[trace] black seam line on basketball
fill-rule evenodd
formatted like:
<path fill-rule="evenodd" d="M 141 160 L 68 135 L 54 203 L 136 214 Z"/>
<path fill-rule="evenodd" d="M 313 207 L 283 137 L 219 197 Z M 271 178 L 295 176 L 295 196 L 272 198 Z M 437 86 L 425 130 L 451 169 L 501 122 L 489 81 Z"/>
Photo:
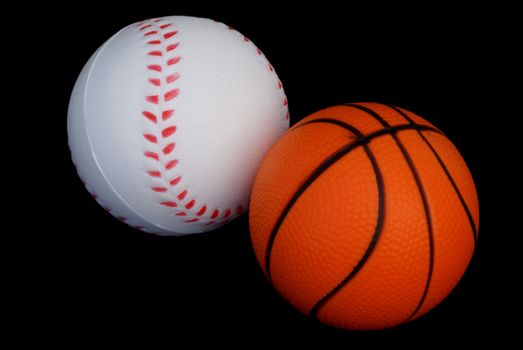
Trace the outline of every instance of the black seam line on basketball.
<path fill-rule="evenodd" d="M 269 237 L 265 254 L 265 272 L 266 270 L 268 280 L 272 283 L 272 276 L 270 268 L 271 253 L 274 242 L 280 227 L 293 206 L 306 189 L 324 172 L 331 166 L 344 156 L 354 149 L 367 143 L 376 138 L 384 135 L 393 134 L 403 130 L 421 130 L 432 131 L 437 133 L 441 133 L 440 131 L 429 126 L 405 124 L 379 130 L 364 136 L 358 138 L 354 141 L 344 145 L 327 157 L 321 164 L 316 167 L 305 181 L 301 185 L 291 198 L 280 215 Z"/>
<path fill-rule="evenodd" d="M 420 136 L 430 149 L 434 155 L 447 177 L 457 195 L 462 206 L 465 212 L 471 227 L 473 235 L 474 243 L 477 239 L 477 229 L 471 213 L 470 209 L 466 203 L 457 185 L 450 172 L 439 155 L 430 142 L 421 131 L 417 131 Z M 412 124 L 414 124 L 413 120 L 408 116 L 403 111 L 396 107 L 391 105 L 386 105 L 390 108 L 394 110 Z"/>
<path fill-rule="evenodd" d="M 293 130 L 297 129 L 306 125 L 317 123 L 324 123 L 333 124 L 341 127 L 345 129 L 359 137 L 363 137 L 364 135 L 360 130 L 353 126 L 349 124 L 339 120 L 330 118 L 319 118 L 304 123 L 299 125 L 293 129 Z"/>
<path fill-rule="evenodd" d="M 317 320 L 318 314 L 321 308 L 338 292 L 348 283 L 353 279 L 365 264 L 374 250 L 381 235 L 384 222 L 385 208 L 385 197 L 384 184 L 382 174 L 376 159 L 369 146 L 366 143 L 363 147 L 369 160 L 370 160 L 376 178 L 376 182 L 378 189 L 378 213 L 375 230 L 364 254 L 349 274 L 329 292 L 320 299 L 313 307 L 310 311 L 310 316 Z"/>
<path fill-rule="evenodd" d="M 426 194 L 418 172 L 412 159 L 401 141 L 398 137 L 396 133 L 391 134 L 391 135 L 404 157 L 413 175 L 414 179 L 419 191 L 423 206 L 427 223 L 429 243 L 429 250 L 430 254 L 429 263 L 429 268 L 426 282 L 424 290 L 420 300 L 418 304 L 414 310 L 406 320 L 410 320 L 415 316 L 422 306 L 428 293 L 432 277 L 434 261 L 434 247 L 433 232 L 431 216 Z M 376 112 L 371 109 L 364 106 L 352 104 L 346 105 L 362 110 L 380 122 L 384 126 L 390 125 Z"/>
<path fill-rule="evenodd" d="M 430 257 L 429 260 L 429 267 L 426 284 L 421 298 L 415 309 L 407 319 L 408 320 L 412 319 L 420 309 L 424 302 L 428 293 L 433 273 L 434 257 L 434 244 L 432 220 L 429 206 L 426 194 L 420 176 L 410 155 L 405 147 L 397 135 L 392 135 L 406 160 L 413 175 L 421 197 L 427 224 L 428 232 Z"/>
<path fill-rule="evenodd" d="M 346 103 L 348 104 L 344 104 L 344 106 L 355 108 L 367 113 L 368 114 L 375 118 L 379 122 L 386 128 L 388 128 L 392 126 L 376 112 L 373 110 L 367 107 L 360 105 L 356 103 Z"/>

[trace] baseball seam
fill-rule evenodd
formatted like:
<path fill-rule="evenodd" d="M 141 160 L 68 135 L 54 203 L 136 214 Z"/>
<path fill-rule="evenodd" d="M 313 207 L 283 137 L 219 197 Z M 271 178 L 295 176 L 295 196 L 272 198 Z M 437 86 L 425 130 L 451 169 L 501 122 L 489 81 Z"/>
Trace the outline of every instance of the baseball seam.
<path fill-rule="evenodd" d="M 200 222 L 204 227 L 217 223 L 222 224 L 243 213 L 244 209 L 242 205 L 238 205 L 234 211 L 230 208 L 211 208 L 201 200 L 191 196 L 188 188 L 180 188 L 180 183 L 183 175 L 175 172 L 179 161 L 175 156 L 176 145 L 175 138 L 177 127 L 174 121 L 176 112 L 173 104 L 182 91 L 174 85 L 182 74 L 174 69 L 183 58 L 176 54 L 176 50 L 181 43 L 177 39 L 178 32 L 174 23 L 160 18 L 142 22 L 135 25 L 135 30 L 146 42 L 147 54 L 153 63 L 148 62 L 146 67 L 148 74 L 147 84 L 154 88 L 156 93 L 144 96 L 147 107 L 141 112 L 149 132 L 144 132 L 142 136 L 147 146 L 143 154 L 148 165 L 146 173 L 157 185 L 151 186 L 151 190 L 160 197 L 159 204 L 165 207 L 174 209 L 174 215 L 186 218 L 183 222 L 188 223 Z M 281 81 L 277 79 L 277 89 L 281 90 L 283 107 L 286 111 L 285 118 L 289 118 L 287 102 Z M 242 36 L 242 40 L 254 47 L 257 55 L 263 56 L 262 52 L 246 37 Z M 267 68 L 270 73 L 275 74 L 272 65 L 268 64 Z"/>
<path fill-rule="evenodd" d="M 149 188 L 160 198 L 159 204 L 164 207 L 174 209 L 173 215 L 187 218 L 182 222 L 187 223 L 199 222 L 204 226 L 215 224 L 223 224 L 243 213 L 244 209 L 242 205 L 238 205 L 235 210 L 228 208 L 221 209 L 217 208 L 209 209 L 208 205 L 191 196 L 188 188 L 178 188 L 182 178 L 181 174 L 174 173 L 179 162 L 175 155 L 176 143 L 174 138 L 177 130 L 175 122 L 175 109 L 172 105 L 180 94 L 180 89 L 174 84 L 180 77 L 180 72 L 175 70 L 182 57 L 176 54 L 176 50 L 181 43 L 177 40 L 177 31 L 174 23 L 163 18 L 145 20 L 133 25 L 134 30 L 144 41 L 146 48 L 146 54 L 151 62 L 146 63 L 147 79 L 145 84 L 156 91 L 144 96 L 145 104 L 141 116 L 144 123 L 144 131 L 141 135 L 146 146 L 143 155 L 147 164 L 145 172 L 147 177 L 153 180 L 155 184 Z M 285 118 L 289 120 L 288 104 L 281 81 L 276 77 L 276 86 L 282 97 L 282 106 L 285 112 Z M 230 30 L 235 32 L 245 43 L 250 45 L 254 48 L 257 55 L 266 59 L 261 50 L 256 47 L 249 39 L 230 27 L 220 23 Z M 120 221 L 127 222 L 128 218 L 115 214 L 111 208 L 102 205 L 103 209 L 112 214 Z M 273 66 L 267 61 L 267 71 L 276 76 Z M 136 229 L 144 230 L 144 226 L 132 225 Z M 89 191 L 93 198 L 98 201 L 97 195 Z M 82 179 L 83 184 L 87 187 L 87 183 Z"/>
<path fill-rule="evenodd" d="M 277 89 L 281 91 L 282 97 L 282 105 L 286 112 L 284 117 L 288 120 L 290 116 L 288 110 L 288 101 L 284 92 L 282 83 L 280 79 L 277 79 L 277 86 L 276 84 Z M 264 54 L 263 53 L 259 48 L 255 46 L 253 42 L 245 36 L 240 33 L 230 26 L 226 26 L 228 30 L 233 31 L 237 34 L 240 35 L 243 41 L 250 44 L 254 47 L 256 54 L 265 58 Z M 269 72 L 270 73 L 274 75 L 276 74 L 274 69 L 272 65 L 267 60 L 267 68 Z"/>

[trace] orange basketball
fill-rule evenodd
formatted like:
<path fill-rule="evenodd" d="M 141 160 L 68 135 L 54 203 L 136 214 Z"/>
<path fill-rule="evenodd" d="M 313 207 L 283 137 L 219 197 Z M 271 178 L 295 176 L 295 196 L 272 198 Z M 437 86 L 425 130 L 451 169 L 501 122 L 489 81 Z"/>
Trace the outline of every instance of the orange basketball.
<path fill-rule="evenodd" d="M 263 161 L 255 181 L 250 207 L 250 222 L 251 236 L 256 255 L 268 279 L 284 298 L 302 312 L 330 325 L 343 328 L 365 330 L 391 327 L 419 317 L 440 303 L 456 285 L 466 269 L 474 250 L 479 220 L 478 200 L 472 177 L 459 152 L 441 131 L 417 115 L 399 108 L 375 103 L 359 103 L 327 108 L 311 115 L 294 126 L 275 144 Z"/>

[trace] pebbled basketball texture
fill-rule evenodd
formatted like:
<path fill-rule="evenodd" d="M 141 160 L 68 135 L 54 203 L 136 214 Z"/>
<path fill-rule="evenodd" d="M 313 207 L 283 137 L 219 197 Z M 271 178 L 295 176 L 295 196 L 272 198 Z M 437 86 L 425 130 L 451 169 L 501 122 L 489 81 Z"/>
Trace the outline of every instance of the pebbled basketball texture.
<path fill-rule="evenodd" d="M 465 271 L 473 254 L 479 222 L 478 200 L 472 177 L 459 152 L 440 130 L 413 113 L 396 107 L 373 103 L 358 103 L 327 108 L 305 118 L 288 131 L 269 151 L 262 163 L 254 183 L 249 216 L 252 242 L 257 258 L 267 277 L 280 294 L 300 311 L 330 325 L 343 328 L 365 330 L 391 327 L 419 317 L 440 303 L 456 285 Z"/>

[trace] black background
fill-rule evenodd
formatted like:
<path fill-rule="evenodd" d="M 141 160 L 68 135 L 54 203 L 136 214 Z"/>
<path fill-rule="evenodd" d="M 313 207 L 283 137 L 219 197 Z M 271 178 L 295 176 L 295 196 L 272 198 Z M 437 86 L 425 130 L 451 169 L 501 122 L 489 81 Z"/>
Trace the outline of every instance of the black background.
<path fill-rule="evenodd" d="M 508 324 L 500 314 L 500 289 L 508 288 L 499 272 L 501 244 L 498 237 L 496 190 L 492 174 L 499 162 L 490 143 L 492 115 L 484 102 L 489 99 L 490 60 L 484 53 L 493 50 L 489 24 L 473 8 L 465 11 L 434 8 L 421 9 L 365 8 L 348 4 L 345 8 L 299 5 L 286 11 L 277 4 L 247 3 L 233 7 L 178 4 L 155 4 L 148 6 L 125 6 L 125 10 L 94 6 L 61 16 L 46 21 L 46 31 L 60 34 L 61 39 L 46 41 L 47 50 L 54 52 L 50 59 L 53 105 L 46 105 L 54 114 L 46 123 L 47 139 L 45 147 L 50 147 L 56 164 L 51 174 L 57 189 L 50 198 L 46 242 L 51 245 L 34 280 L 39 290 L 42 321 L 53 327 L 53 334 L 83 342 L 101 338 L 162 340 L 176 345 L 181 339 L 193 342 L 242 341 L 242 336 L 252 340 L 245 347 L 264 341 L 274 344 L 285 341 L 295 344 L 370 344 L 400 339 L 404 342 L 425 338 L 430 341 L 457 339 L 469 342 L 490 337 L 500 340 L 499 332 L 508 332 Z M 147 235 L 115 220 L 93 201 L 77 177 L 70 160 L 67 144 L 66 120 L 68 100 L 76 78 L 89 57 L 102 43 L 123 26 L 147 18 L 167 15 L 188 15 L 212 18 L 230 25 L 251 39 L 268 57 L 282 81 L 288 97 L 292 123 L 322 108 L 348 102 L 375 101 L 397 105 L 421 115 L 445 132 L 462 153 L 474 177 L 480 198 L 481 218 L 478 244 L 469 269 L 452 294 L 432 311 L 416 321 L 385 331 L 353 332 L 335 329 L 315 323 L 292 308 L 269 285 L 257 263 L 250 243 L 247 215 L 212 233 L 177 238 Z"/>

